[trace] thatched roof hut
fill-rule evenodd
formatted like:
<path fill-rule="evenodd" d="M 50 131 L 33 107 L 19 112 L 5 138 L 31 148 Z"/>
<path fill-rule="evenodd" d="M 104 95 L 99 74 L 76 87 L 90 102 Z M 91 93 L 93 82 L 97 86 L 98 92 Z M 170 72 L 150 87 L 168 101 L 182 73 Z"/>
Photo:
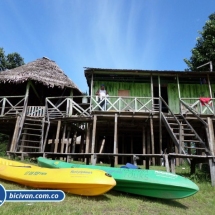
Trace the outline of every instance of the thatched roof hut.
<path fill-rule="evenodd" d="M 17 83 L 17 84 L 29 81 L 39 82 L 48 87 L 50 87 L 69 88 L 75 89 L 81 93 L 79 89 L 64 73 L 55 62 L 45 57 L 42 58 L 13 69 L 0 72 L 0 85 L 3 81 L 3 83 Z"/>

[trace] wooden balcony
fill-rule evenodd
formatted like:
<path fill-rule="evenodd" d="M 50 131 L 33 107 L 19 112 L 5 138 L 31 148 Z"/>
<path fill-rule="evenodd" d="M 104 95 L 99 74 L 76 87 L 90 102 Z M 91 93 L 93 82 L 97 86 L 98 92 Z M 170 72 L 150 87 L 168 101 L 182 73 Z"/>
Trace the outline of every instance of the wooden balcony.
<path fill-rule="evenodd" d="M 200 98 L 181 98 L 180 101 L 180 105 L 181 113 L 184 114 L 192 114 L 192 111 L 196 113 L 198 115 L 215 115 L 215 107 L 214 109 L 215 102 L 215 98 L 211 98 L 209 101 L 205 102 L 201 102 Z"/>
<path fill-rule="evenodd" d="M 132 113 L 145 112 L 150 113 L 159 111 L 159 98 L 143 97 L 122 97 L 110 96 L 105 98 L 101 100 L 96 96 L 76 96 L 72 97 L 52 97 L 46 98 L 46 104 L 50 120 L 51 119 L 71 117 L 90 117 L 92 112 L 98 111 L 115 112 L 134 112 Z"/>
<path fill-rule="evenodd" d="M 17 116 L 17 115 L 22 113 L 24 106 L 25 96 L 11 96 L 3 97 L 5 96 L 0 96 L 0 117 L 12 117 Z"/>

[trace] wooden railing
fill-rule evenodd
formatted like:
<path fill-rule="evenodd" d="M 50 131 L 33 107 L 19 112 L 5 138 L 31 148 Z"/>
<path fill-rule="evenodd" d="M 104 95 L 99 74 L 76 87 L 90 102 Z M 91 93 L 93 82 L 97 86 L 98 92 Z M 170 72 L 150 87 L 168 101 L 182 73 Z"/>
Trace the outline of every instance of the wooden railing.
<path fill-rule="evenodd" d="M 191 110 L 197 114 L 215 115 L 215 107 L 214 109 L 215 102 L 215 98 L 211 98 L 209 102 L 202 104 L 200 100 L 200 98 L 181 98 L 180 101 L 180 110 L 182 114 L 190 114 L 192 113 L 186 106 L 190 107 Z"/>
<path fill-rule="evenodd" d="M 0 96 L 0 117 L 9 116 L 16 116 L 17 114 L 21 114 L 23 110 L 25 98 L 25 96 Z"/>
<path fill-rule="evenodd" d="M 145 97 L 127 97 L 109 96 L 102 99 L 101 100 L 98 96 L 95 96 L 91 97 L 91 111 L 101 110 L 102 111 L 111 111 L 120 112 L 124 111 L 137 112 L 150 112 L 159 111 L 159 106 L 155 107 L 154 102 L 157 101 L 156 104 L 158 104 L 159 98 Z"/>
<path fill-rule="evenodd" d="M 55 118 L 73 117 L 78 116 L 80 117 L 83 116 L 85 117 L 90 116 L 91 112 L 98 111 L 105 111 L 120 112 L 124 111 L 137 112 L 159 112 L 159 98 L 143 97 L 122 97 L 110 96 L 105 98 L 101 100 L 96 96 L 74 96 L 72 97 L 52 97 L 46 98 L 46 102 L 49 115 L 50 119 Z"/>
<path fill-rule="evenodd" d="M 48 110 L 49 118 L 51 119 L 56 118 L 60 118 L 80 116 L 86 116 L 84 117 L 90 116 L 90 108 L 89 97 L 77 96 L 73 96 L 75 97 L 52 97 L 46 98 L 47 112 Z M 85 102 L 83 98 L 85 98 L 86 101 Z"/>
<path fill-rule="evenodd" d="M 45 115 L 45 106 L 27 106 L 27 109 L 26 116 L 35 117 L 44 117 Z"/>

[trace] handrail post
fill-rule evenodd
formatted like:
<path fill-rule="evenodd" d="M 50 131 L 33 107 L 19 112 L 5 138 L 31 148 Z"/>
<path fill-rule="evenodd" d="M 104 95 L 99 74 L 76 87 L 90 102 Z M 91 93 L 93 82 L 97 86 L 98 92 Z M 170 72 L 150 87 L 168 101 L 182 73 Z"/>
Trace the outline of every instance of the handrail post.
<path fill-rule="evenodd" d="M 5 108 L 6 98 L 3 98 L 2 109 L 1 114 L 3 117 Z"/>

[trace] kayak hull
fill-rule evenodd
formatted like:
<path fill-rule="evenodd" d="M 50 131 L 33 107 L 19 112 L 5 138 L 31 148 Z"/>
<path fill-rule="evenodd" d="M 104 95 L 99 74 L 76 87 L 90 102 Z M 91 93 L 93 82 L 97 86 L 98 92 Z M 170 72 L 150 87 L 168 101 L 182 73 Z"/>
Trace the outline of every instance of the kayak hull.
<path fill-rule="evenodd" d="M 81 168 L 100 169 L 105 171 L 113 176 L 117 183 L 113 189 L 119 191 L 135 194 L 152 197 L 167 199 L 176 199 L 185 198 L 195 194 L 199 189 L 197 185 L 190 180 L 181 176 L 163 171 L 149 170 L 137 169 L 117 168 L 101 166 L 88 165 L 84 165 L 69 163 L 61 161 L 56 161 L 40 157 L 39 156 L 38 161 L 38 165 L 43 167 L 52 168 Z"/>
<path fill-rule="evenodd" d="M 32 165 L 24 164 L 20 162 L 13 161 L 9 161 L 5 159 L 0 159 L 0 179 L 16 182 L 16 183 L 35 188 L 52 189 L 58 189 L 74 194 L 88 196 L 95 196 L 100 195 L 105 193 L 111 189 L 116 185 L 116 181 L 109 175 L 105 171 L 101 170 L 96 170 L 83 168 L 61 169 L 57 169 L 43 168 L 36 166 Z"/>

